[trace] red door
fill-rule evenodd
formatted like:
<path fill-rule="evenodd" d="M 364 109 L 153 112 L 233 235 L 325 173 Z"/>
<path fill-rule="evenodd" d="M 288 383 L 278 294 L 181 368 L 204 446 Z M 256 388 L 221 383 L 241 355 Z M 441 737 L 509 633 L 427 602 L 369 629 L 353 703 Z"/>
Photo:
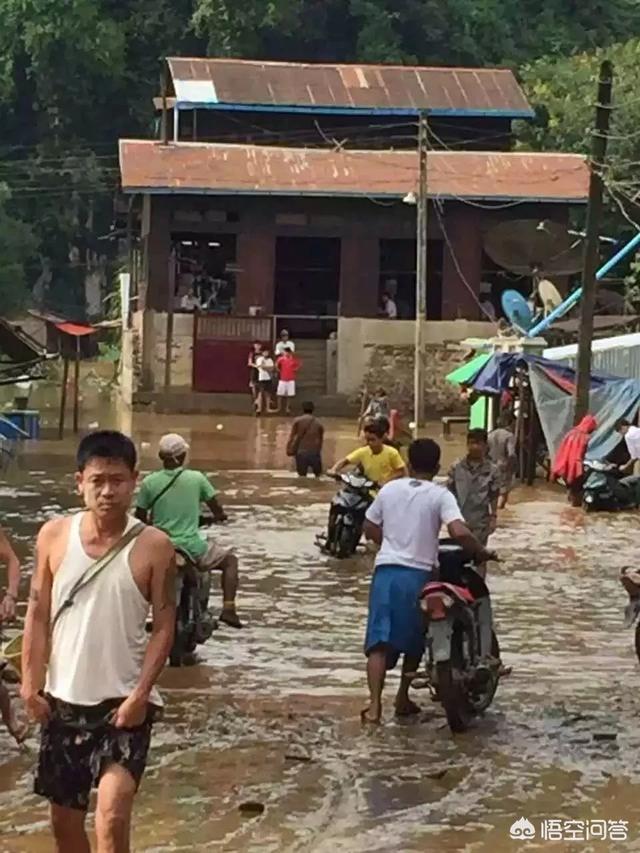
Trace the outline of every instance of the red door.
<path fill-rule="evenodd" d="M 235 317 L 208 315 L 198 315 L 194 326 L 195 332 L 193 366 L 193 386 L 195 391 L 214 393 L 244 393 L 248 390 L 249 380 L 248 357 L 253 341 L 260 340 L 266 343 L 271 339 L 271 318 Z"/>

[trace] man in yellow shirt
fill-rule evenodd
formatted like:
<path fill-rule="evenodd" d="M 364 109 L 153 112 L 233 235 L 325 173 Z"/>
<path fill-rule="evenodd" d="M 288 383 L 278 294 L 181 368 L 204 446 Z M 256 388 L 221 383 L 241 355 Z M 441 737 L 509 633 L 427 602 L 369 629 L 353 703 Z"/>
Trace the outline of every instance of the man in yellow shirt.
<path fill-rule="evenodd" d="M 381 487 L 390 481 L 407 475 L 405 464 L 398 450 L 384 443 L 385 431 L 385 424 L 374 421 L 365 425 L 364 434 L 366 445 L 355 450 L 334 465 L 328 474 L 338 474 L 345 468 L 349 466 L 357 466 L 361 467 L 366 477 Z"/>

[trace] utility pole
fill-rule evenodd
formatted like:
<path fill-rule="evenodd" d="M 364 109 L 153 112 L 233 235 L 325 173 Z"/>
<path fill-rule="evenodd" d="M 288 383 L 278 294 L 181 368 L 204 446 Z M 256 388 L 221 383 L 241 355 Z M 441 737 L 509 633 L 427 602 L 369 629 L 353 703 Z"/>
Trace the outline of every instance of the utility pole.
<path fill-rule="evenodd" d="M 419 117 L 418 153 L 419 157 L 419 189 L 417 203 L 417 226 L 416 243 L 417 247 L 416 268 L 416 301 L 414 360 L 414 423 L 413 436 L 418 439 L 425 417 L 424 394 L 424 359 L 423 328 L 426 317 L 427 255 L 428 196 L 428 162 L 427 158 L 428 142 L 428 120 L 426 111 L 422 111 Z"/>
<path fill-rule="evenodd" d="M 603 171 L 606 157 L 611 110 L 613 73 L 612 62 L 604 61 L 600 68 L 596 109 L 595 127 L 593 132 L 590 165 L 591 170 L 584 253 L 583 272 L 583 285 L 578 346 L 578 363 L 575 405 L 575 424 L 579 423 L 589 410 L 590 375 L 591 371 L 591 349 L 593 337 L 595 300 L 596 292 L 596 276 L 598 265 L 599 230 L 603 205 Z"/>
<path fill-rule="evenodd" d="M 166 59 L 163 62 L 160 79 L 161 90 L 162 106 L 160 129 L 160 137 L 162 145 L 168 145 L 169 139 L 168 116 L 168 69 Z"/>

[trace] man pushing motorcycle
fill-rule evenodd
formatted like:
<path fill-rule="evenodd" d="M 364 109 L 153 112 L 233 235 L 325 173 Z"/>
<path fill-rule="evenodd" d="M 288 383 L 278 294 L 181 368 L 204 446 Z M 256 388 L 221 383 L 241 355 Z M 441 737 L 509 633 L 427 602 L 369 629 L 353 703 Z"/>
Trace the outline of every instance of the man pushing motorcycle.
<path fill-rule="evenodd" d="M 184 467 L 190 446 L 179 434 L 167 434 L 160 440 L 158 452 L 163 468 L 147 476 L 143 481 L 137 501 L 136 516 L 146 523 L 152 524 L 166 533 L 176 548 L 184 552 L 203 571 L 220 570 L 222 574 L 223 607 L 219 617 L 220 621 L 234 628 L 241 628 L 242 624 L 236 612 L 236 597 L 238 585 L 238 560 L 231 550 L 206 541 L 199 531 L 201 504 L 205 504 L 211 511 L 215 521 L 226 521 L 227 517 L 216 496 L 216 491 L 204 473 Z"/>
<path fill-rule="evenodd" d="M 365 644 L 368 683 L 370 694 L 369 705 L 361 713 L 363 722 L 379 724 L 382 711 L 381 699 L 387 670 L 394 668 L 400 655 L 404 655 L 401 681 L 395 703 L 396 715 L 403 716 L 418 713 L 420 709 L 409 698 L 410 677 L 417 669 L 424 651 L 424 624 L 419 605 L 419 596 L 426 583 L 433 579 L 433 574 L 438 565 L 439 532 L 442 526 L 446 526 L 450 535 L 480 564 L 495 558 L 494 554 L 486 550 L 474 536 L 465 523 L 455 497 L 444 487 L 431 482 L 440 468 L 440 446 L 429 438 L 413 441 L 409 449 L 409 476 L 394 480 L 383 487 L 367 512 L 364 530 L 366 537 L 380 546 L 370 591 L 368 623 Z M 489 633 L 491 628 L 489 612 Z"/>

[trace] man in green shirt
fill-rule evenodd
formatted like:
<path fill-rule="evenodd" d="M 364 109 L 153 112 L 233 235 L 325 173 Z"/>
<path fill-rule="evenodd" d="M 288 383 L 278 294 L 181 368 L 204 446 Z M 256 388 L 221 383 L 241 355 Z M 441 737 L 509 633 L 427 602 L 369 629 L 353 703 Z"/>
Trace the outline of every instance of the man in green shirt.
<path fill-rule="evenodd" d="M 238 560 L 231 550 L 223 548 L 215 543 L 208 543 L 199 531 L 200 511 L 201 504 L 206 504 L 212 512 L 216 521 L 225 521 L 227 517 L 216 497 L 216 490 L 203 473 L 184 467 L 189 447 L 184 438 L 176 434 L 167 434 L 160 440 L 159 455 L 164 468 L 149 475 L 143 480 L 137 502 L 136 516 L 140 519 L 164 531 L 170 538 L 176 548 L 186 553 L 201 570 L 222 570 L 223 607 L 219 621 L 236 628 L 241 628 L 242 624 L 237 614 L 235 601 L 238 585 Z"/>

